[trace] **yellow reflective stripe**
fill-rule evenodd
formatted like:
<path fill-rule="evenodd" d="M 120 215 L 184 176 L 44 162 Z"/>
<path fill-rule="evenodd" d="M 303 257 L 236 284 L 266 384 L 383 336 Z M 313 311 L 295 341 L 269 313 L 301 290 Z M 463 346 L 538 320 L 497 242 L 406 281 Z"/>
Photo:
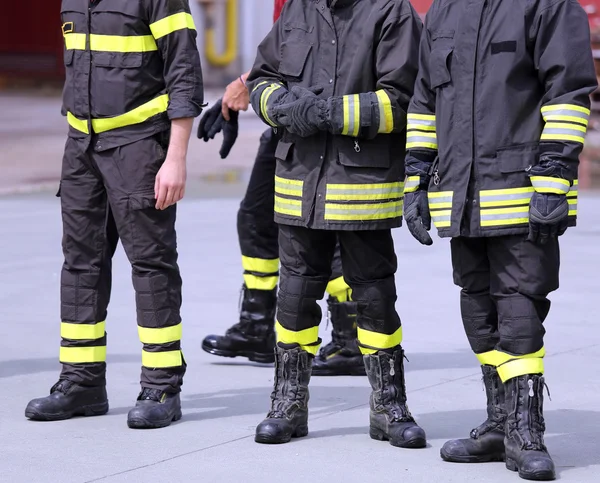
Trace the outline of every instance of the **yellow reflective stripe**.
<path fill-rule="evenodd" d="M 86 50 L 86 38 L 87 38 L 85 33 L 64 33 L 65 48 L 68 50 Z"/>
<path fill-rule="evenodd" d="M 90 49 L 94 51 L 121 52 L 148 52 L 157 50 L 157 46 L 155 40 L 151 35 L 143 36 L 123 36 L 90 34 Z"/>
<path fill-rule="evenodd" d="M 573 104 L 560 104 L 556 105 L 545 106 L 540 109 L 543 117 L 546 122 L 551 121 L 568 121 L 578 123 L 587 126 L 590 113 L 589 109 Z"/>
<path fill-rule="evenodd" d="M 488 196 L 492 196 L 505 194 L 524 193 L 531 193 L 534 191 L 533 187 L 521 187 L 519 188 L 498 189 L 488 190 L 481 190 L 479 194 L 483 197 Z"/>
<path fill-rule="evenodd" d="M 150 24 L 150 29 L 154 38 L 158 40 L 159 39 L 178 30 L 187 29 L 196 30 L 192 15 L 183 11 L 169 16 Z"/>
<path fill-rule="evenodd" d="M 277 341 L 286 344 L 298 344 L 302 346 L 311 346 L 319 342 L 318 331 L 318 326 L 298 331 L 293 331 L 285 328 L 277 321 L 275 325 L 275 329 L 277 337 Z"/>
<path fill-rule="evenodd" d="M 440 209 L 445 208 L 452 208 L 453 195 L 453 191 L 442 191 L 440 192 L 428 192 L 428 203 L 430 210 Z"/>
<path fill-rule="evenodd" d="M 77 364 L 105 362 L 106 360 L 106 346 L 95 346 L 93 347 L 60 347 L 60 352 L 59 359 L 61 363 Z"/>
<path fill-rule="evenodd" d="M 403 204 L 401 200 L 392 202 L 367 204 L 348 204 L 326 203 L 324 219 L 328 220 L 349 221 L 358 221 L 377 220 L 393 218 L 402 216 L 402 210 Z"/>
<path fill-rule="evenodd" d="M 145 344 L 164 344 L 181 340 L 182 336 L 182 324 L 180 323 L 174 326 L 159 328 L 149 328 L 138 326 L 138 333 L 140 341 Z"/>
<path fill-rule="evenodd" d="M 334 279 L 329 282 L 326 288 L 326 292 L 337 299 L 339 303 L 340 302 L 345 302 L 350 300 L 351 294 L 351 289 L 345 281 L 342 275 L 339 277 Z"/>
<path fill-rule="evenodd" d="M 407 120 L 421 120 L 433 122 L 435 124 L 436 119 L 435 115 L 427 114 L 408 113 L 407 116 Z"/>
<path fill-rule="evenodd" d="M 481 364 L 484 365 L 499 366 L 511 360 L 517 359 L 532 358 L 543 358 L 546 354 L 545 348 L 543 346 L 540 350 L 534 353 L 518 356 L 513 355 L 500 351 L 494 350 L 483 353 L 475 354 Z"/>
<path fill-rule="evenodd" d="M 406 149 L 417 148 L 425 148 L 437 150 L 438 146 L 437 143 L 437 137 L 436 133 L 432 132 L 409 131 L 407 134 L 407 140 Z"/>
<path fill-rule="evenodd" d="M 265 88 L 261 95 L 260 103 L 260 107 L 261 113 L 265 121 L 273 127 L 277 127 L 277 125 L 272 121 L 268 115 L 268 101 L 270 97 L 274 92 L 282 87 L 281 85 L 277 84 L 271 84 L 269 87 Z"/>
<path fill-rule="evenodd" d="M 244 274 L 243 276 L 245 285 L 248 289 L 259 290 L 273 290 L 277 286 L 278 280 L 278 276 L 263 277 L 252 274 Z"/>
<path fill-rule="evenodd" d="M 288 215 L 302 217 L 302 201 L 300 200 L 291 199 L 275 196 L 275 202 L 274 211 L 278 213 Z"/>
<path fill-rule="evenodd" d="M 393 109 L 392 111 L 391 101 L 388 94 L 385 90 L 377 90 L 376 93 L 378 99 L 380 118 L 378 133 L 391 133 L 394 128 Z"/>
<path fill-rule="evenodd" d="M 398 199 L 402 198 L 403 194 L 403 182 L 395 182 L 391 183 L 355 184 L 327 184 L 326 189 L 326 200 L 364 201 Z"/>
<path fill-rule="evenodd" d="M 320 342 L 317 343 L 309 345 L 300 345 L 300 348 L 305 351 L 313 355 L 314 356 L 316 356 L 320 347 Z"/>
<path fill-rule="evenodd" d="M 423 124 L 410 123 L 408 124 L 407 125 L 407 131 L 428 131 L 435 132 L 436 130 L 436 126 L 430 126 Z"/>
<path fill-rule="evenodd" d="M 262 82 L 258 83 L 252 91 L 253 92 L 255 92 L 257 89 L 266 84 L 268 84 L 268 82 L 266 81 L 260 81 Z"/>
<path fill-rule="evenodd" d="M 302 198 L 303 181 L 299 180 L 294 180 L 282 178 L 278 176 L 275 176 L 275 192 L 281 194 L 299 197 Z"/>
<path fill-rule="evenodd" d="M 351 134 L 353 137 L 357 137 L 359 133 L 360 127 L 360 96 L 357 94 L 352 96 L 353 110 L 353 124 Z"/>
<path fill-rule="evenodd" d="M 567 200 L 569 207 L 568 215 L 571 216 L 576 216 L 577 214 L 577 203 L 578 203 L 577 199 L 574 199 L 572 198 Z"/>
<path fill-rule="evenodd" d="M 88 122 L 84 120 L 81 120 L 75 117 L 72 113 L 68 112 L 67 113 L 67 121 L 70 126 L 77 130 L 86 134 L 89 134 Z"/>
<path fill-rule="evenodd" d="M 242 255 L 242 266 L 244 270 L 252 272 L 266 273 L 269 274 L 277 272 L 279 269 L 279 259 L 265 259 L 249 257 Z"/>
<path fill-rule="evenodd" d="M 164 352 L 150 352 L 143 350 L 142 353 L 142 366 L 149 368 L 162 368 L 177 367 L 182 365 L 182 354 L 181 350 L 168 351 Z"/>
<path fill-rule="evenodd" d="M 81 324 L 65 322 L 61 322 L 60 330 L 60 334 L 62 338 L 73 340 L 90 340 L 103 338 L 105 334 L 105 321 L 101 321 L 93 324 Z"/>
<path fill-rule="evenodd" d="M 100 133 L 119 128 L 141 123 L 156 115 L 166 111 L 168 104 L 168 95 L 164 94 L 136 108 L 121 115 L 109 118 L 97 119 L 92 119 L 92 128 L 95 133 Z"/>
<path fill-rule="evenodd" d="M 419 188 L 420 184 L 420 176 L 408 176 L 405 181 L 404 188 L 404 193 L 407 193 L 414 192 Z"/>
<path fill-rule="evenodd" d="M 568 194 L 570 188 L 570 182 L 567 180 L 555 177 L 541 176 L 531 176 L 530 179 L 535 190 L 539 193 Z"/>
<path fill-rule="evenodd" d="M 451 220 L 452 210 L 436 210 L 438 211 L 431 210 L 430 212 L 431 218 L 436 228 L 448 227 L 451 226 Z M 439 203 L 442 204 L 444 203 Z"/>
<path fill-rule="evenodd" d="M 579 196 L 578 195 L 578 181 L 576 178 L 574 181 L 573 179 L 573 184 L 570 188 L 569 192 L 567 193 L 567 197 L 571 198 Z"/>
<path fill-rule="evenodd" d="M 350 126 L 350 101 L 348 96 L 343 96 L 342 100 L 343 106 L 343 120 L 342 135 L 348 135 L 349 130 Z"/>
<path fill-rule="evenodd" d="M 504 383 L 513 378 L 525 375 L 534 374 L 544 374 L 544 361 L 540 358 L 526 358 L 524 359 L 514 359 L 502 365 L 497 368 L 498 374 L 503 383 Z"/>
<path fill-rule="evenodd" d="M 480 223 L 482 227 L 498 226 L 502 226 L 528 223 L 529 219 L 529 206 L 518 206 L 516 207 L 502 208 L 482 209 L 480 212 L 480 217 L 481 219 Z"/>
<path fill-rule="evenodd" d="M 371 355 L 376 353 L 379 351 L 376 349 L 366 348 L 362 346 L 359 345 L 359 349 L 362 355 Z"/>
<path fill-rule="evenodd" d="M 357 329 L 357 338 L 360 344 L 366 346 L 380 350 L 383 350 L 393 348 L 399 345 L 402 341 L 402 327 L 398 328 L 393 334 L 385 334 L 363 329 L 359 327 Z"/>

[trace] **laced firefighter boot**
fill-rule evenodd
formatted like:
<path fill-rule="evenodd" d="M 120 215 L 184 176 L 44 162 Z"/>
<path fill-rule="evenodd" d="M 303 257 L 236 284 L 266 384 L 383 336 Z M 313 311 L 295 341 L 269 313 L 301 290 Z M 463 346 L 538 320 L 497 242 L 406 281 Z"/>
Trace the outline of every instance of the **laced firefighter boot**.
<path fill-rule="evenodd" d="M 495 367 L 487 365 L 482 365 L 483 378 L 487 399 L 487 420 L 471 431 L 469 439 L 461 439 L 451 440 L 445 443 L 441 450 L 442 459 L 449 462 L 464 463 L 478 463 L 500 461 L 504 461 L 505 455 L 504 446 L 506 415 L 504 386 L 499 377 Z"/>
<path fill-rule="evenodd" d="M 271 444 L 287 443 L 292 439 L 308 435 L 308 409 L 309 393 L 308 386 L 311 374 L 312 356 L 307 352 L 298 347 L 291 349 L 283 349 L 277 345 L 275 357 L 275 371 L 274 388 L 271 395 L 271 408 L 267 415 L 266 419 L 259 424 L 256 429 L 255 441 L 258 443 Z"/>
<path fill-rule="evenodd" d="M 505 445 L 506 455 L 506 467 L 512 471 L 518 471 L 521 478 L 529 480 L 555 480 L 555 467 L 544 443 L 545 424 L 543 414 L 543 390 L 545 385 L 543 375 L 525 375 L 511 379 L 505 383 L 508 416 L 507 414 Z"/>
<path fill-rule="evenodd" d="M 426 436 L 424 430 L 418 426 L 407 407 L 407 403 L 403 364 L 404 352 L 400 346 L 391 354 L 381 351 L 372 355 L 364 355 L 364 361 L 367 375 L 373 390 L 370 399 L 370 438 L 388 442 L 394 446 L 406 448 L 426 448 Z"/>
<path fill-rule="evenodd" d="M 210 335 L 205 338 L 202 343 L 202 349 L 211 354 L 226 357 L 245 357 L 252 361 L 262 363 L 273 363 L 275 342 L 274 322 L 277 298 L 275 290 L 259 290 L 249 289 L 244 286 L 241 304 L 239 322 L 227 330 L 224 336 Z"/>
<path fill-rule="evenodd" d="M 75 416 L 92 416 L 103 415 L 108 412 L 109 407 L 106 390 L 105 386 L 96 386 L 92 387 L 82 386 L 67 380 L 60 380 L 50 389 L 50 395 L 42 398 L 33 399 L 27 406 L 25 412 L 26 417 L 32 420 L 43 421 L 53 421 L 69 419 Z"/>
<path fill-rule="evenodd" d="M 313 362 L 312 375 L 317 376 L 365 375 L 365 369 L 363 357 L 358 347 L 357 340 L 356 315 L 356 302 L 338 302 L 335 298 L 330 296 L 327 301 L 329 315 L 332 325 L 332 341 L 322 348 Z"/>
<path fill-rule="evenodd" d="M 137 400 L 136 406 L 129 411 L 127 421 L 128 427 L 134 429 L 155 429 L 169 426 L 171 422 L 180 420 L 182 417 L 180 398 L 180 393 L 167 393 L 158 389 L 142 388 Z"/>

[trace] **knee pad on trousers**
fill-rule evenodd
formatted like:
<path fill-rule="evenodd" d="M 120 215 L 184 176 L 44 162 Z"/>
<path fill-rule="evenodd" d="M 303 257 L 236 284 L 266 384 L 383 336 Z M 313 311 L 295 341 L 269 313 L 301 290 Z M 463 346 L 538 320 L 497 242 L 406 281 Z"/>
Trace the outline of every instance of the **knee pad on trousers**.
<path fill-rule="evenodd" d="M 373 332 L 389 334 L 394 333 L 400 326 L 400 320 L 395 308 L 395 303 L 397 299 L 395 284 L 394 279 L 390 278 L 370 284 L 353 285 L 352 290 L 352 300 L 357 303 L 357 324 L 359 328 Z"/>
<path fill-rule="evenodd" d="M 517 294 L 509 296 L 497 298 L 497 307 L 498 311 L 500 340 L 498 347 L 499 350 L 515 355 L 521 355 L 534 353 L 538 351 L 543 347 L 545 331 L 539 316 L 536 301 L 522 294 Z"/>
<path fill-rule="evenodd" d="M 134 273 L 133 277 L 133 284 L 136 294 L 136 303 L 138 319 L 138 323 L 141 327 L 158 328 L 168 326 L 181 321 L 180 314 L 181 300 L 181 279 L 178 273 L 171 276 L 166 273 L 161 272 L 143 276 Z"/>
<path fill-rule="evenodd" d="M 468 292 L 463 289 L 460 296 L 460 300 L 462 319 L 466 335 L 473 351 L 478 354 L 493 350 L 496 346 L 499 340 L 498 323 L 498 316 L 495 304 L 488 291 L 477 293 L 472 293 Z"/>
<path fill-rule="evenodd" d="M 101 273 L 100 269 L 87 272 L 70 271 L 63 269 L 61 276 L 61 319 L 64 321 L 69 321 L 81 323 L 92 323 L 104 321 L 106 317 L 106 303 L 99 303 L 102 299 L 108 300 L 108 294 L 99 293 Z"/>
<path fill-rule="evenodd" d="M 286 276 L 281 279 L 278 296 L 277 321 L 286 329 L 294 331 L 298 331 L 313 327 L 318 326 L 322 317 L 321 308 L 316 301 L 323 298 L 327 284 L 327 280 L 317 280 L 294 276 Z"/>

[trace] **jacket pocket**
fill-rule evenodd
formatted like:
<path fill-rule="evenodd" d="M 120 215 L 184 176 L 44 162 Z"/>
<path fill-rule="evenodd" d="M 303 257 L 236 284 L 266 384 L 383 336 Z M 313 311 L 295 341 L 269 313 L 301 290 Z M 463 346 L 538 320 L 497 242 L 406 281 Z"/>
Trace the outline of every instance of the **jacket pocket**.
<path fill-rule="evenodd" d="M 142 53 L 125 53 L 103 52 L 94 52 L 93 57 L 93 64 L 97 67 L 101 67 L 121 69 L 138 68 L 142 66 Z"/>
<path fill-rule="evenodd" d="M 383 135 L 373 140 L 358 140 L 354 138 L 346 137 L 338 137 L 337 141 L 338 153 L 338 162 L 341 166 L 356 168 L 389 168 L 391 164 L 390 141 L 387 136 Z"/>
<path fill-rule="evenodd" d="M 287 161 L 290 155 L 293 150 L 294 143 L 285 141 L 284 140 L 280 140 L 277 145 L 275 153 L 275 159 L 282 161 Z"/>
<path fill-rule="evenodd" d="M 537 163 L 538 157 L 538 143 L 527 143 L 523 144 L 513 145 L 498 148 L 496 152 L 496 160 L 499 165 L 499 171 L 504 174 L 524 172 Z"/>
<path fill-rule="evenodd" d="M 313 45 L 301 43 L 283 42 L 281 46 L 281 61 L 278 68 L 279 73 L 286 77 L 296 78 L 297 79 L 301 77 L 305 67 L 307 59 L 312 48 Z"/>
<path fill-rule="evenodd" d="M 443 86 L 451 81 L 451 76 L 449 63 L 453 50 L 452 48 L 442 48 L 431 51 L 429 63 L 431 89 L 434 89 Z"/>

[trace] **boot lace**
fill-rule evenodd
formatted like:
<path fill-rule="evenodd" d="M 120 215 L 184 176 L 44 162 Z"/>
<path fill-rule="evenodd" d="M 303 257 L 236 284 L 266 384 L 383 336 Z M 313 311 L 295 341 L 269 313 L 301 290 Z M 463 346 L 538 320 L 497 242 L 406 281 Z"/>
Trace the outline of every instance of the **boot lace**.
<path fill-rule="evenodd" d="M 66 380 L 59 380 L 58 382 L 53 385 L 50 391 L 50 394 L 53 394 L 55 392 L 61 392 L 61 393 L 66 395 L 74 384 L 73 382 Z"/>
<path fill-rule="evenodd" d="M 143 388 L 138 397 L 138 400 L 150 400 L 158 402 L 161 402 L 161 398 L 163 393 L 163 391 L 157 389 L 149 388 Z"/>

